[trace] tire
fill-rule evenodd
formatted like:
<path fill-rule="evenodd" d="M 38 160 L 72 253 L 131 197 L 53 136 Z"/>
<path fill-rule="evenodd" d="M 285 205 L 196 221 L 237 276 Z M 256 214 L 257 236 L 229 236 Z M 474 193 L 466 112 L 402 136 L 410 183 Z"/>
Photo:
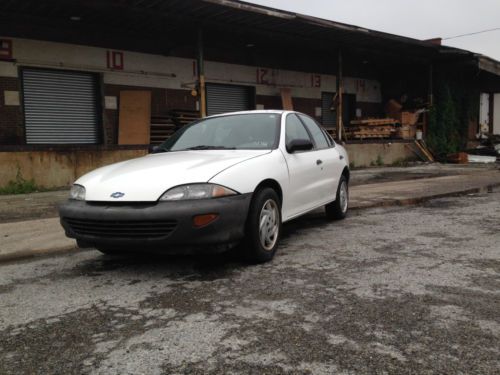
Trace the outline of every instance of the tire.
<path fill-rule="evenodd" d="M 264 188 L 256 192 L 251 203 L 247 220 L 246 229 L 246 240 L 244 246 L 245 254 L 245 258 L 252 263 L 263 263 L 272 260 L 277 250 L 280 236 L 282 223 L 280 201 L 276 192 L 270 188 Z"/>
<path fill-rule="evenodd" d="M 349 196 L 348 191 L 348 182 L 346 176 L 342 175 L 339 182 L 336 195 L 336 200 L 326 205 L 325 204 L 325 209 L 326 217 L 330 220 L 341 220 L 347 217 Z"/>

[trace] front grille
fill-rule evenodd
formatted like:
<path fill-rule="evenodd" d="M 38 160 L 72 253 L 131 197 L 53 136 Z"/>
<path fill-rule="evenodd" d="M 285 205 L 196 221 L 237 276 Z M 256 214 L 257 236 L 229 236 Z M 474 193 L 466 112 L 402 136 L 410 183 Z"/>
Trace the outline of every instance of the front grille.
<path fill-rule="evenodd" d="M 131 238 L 135 239 L 150 238 L 157 238 L 166 237 L 174 231 L 177 225 L 177 220 L 146 221 L 96 220 L 85 219 L 63 218 L 75 234 L 86 236 L 93 236 L 107 238 Z"/>

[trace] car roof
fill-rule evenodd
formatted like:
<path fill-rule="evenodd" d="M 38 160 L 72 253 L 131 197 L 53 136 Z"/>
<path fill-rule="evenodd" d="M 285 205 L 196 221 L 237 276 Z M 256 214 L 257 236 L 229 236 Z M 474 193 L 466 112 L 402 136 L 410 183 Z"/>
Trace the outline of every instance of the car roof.
<path fill-rule="evenodd" d="M 210 118 L 226 116 L 232 115 L 251 114 L 280 114 L 291 113 L 295 113 L 295 111 L 279 110 L 248 110 L 246 111 L 229 112 L 227 113 L 219 114 L 206 117 L 206 118 Z"/>

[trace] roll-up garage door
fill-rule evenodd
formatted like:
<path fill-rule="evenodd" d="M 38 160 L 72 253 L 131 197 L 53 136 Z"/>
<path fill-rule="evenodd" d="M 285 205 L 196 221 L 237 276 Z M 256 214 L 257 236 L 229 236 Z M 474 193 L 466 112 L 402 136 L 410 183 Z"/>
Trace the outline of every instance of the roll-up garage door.
<path fill-rule="evenodd" d="M 333 101 L 336 93 L 332 93 L 322 92 L 322 125 L 325 127 L 335 127 L 337 121 L 336 116 L 336 112 L 331 109 L 336 105 Z"/>
<path fill-rule="evenodd" d="M 232 85 L 207 84 L 207 115 L 214 115 L 229 112 L 241 111 L 254 109 L 254 91 L 253 87 Z"/>
<path fill-rule="evenodd" d="M 26 140 L 28 144 L 93 144 L 98 143 L 98 112 L 96 86 L 96 75 L 89 73 L 32 69 L 24 69 L 22 73 L 23 81 L 23 95 L 26 133 Z"/>

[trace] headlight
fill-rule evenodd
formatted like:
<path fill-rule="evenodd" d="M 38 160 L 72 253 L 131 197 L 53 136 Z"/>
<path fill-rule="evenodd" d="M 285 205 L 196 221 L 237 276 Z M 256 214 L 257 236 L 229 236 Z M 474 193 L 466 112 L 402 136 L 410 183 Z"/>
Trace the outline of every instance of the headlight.
<path fill-rule="evenodd" d="M 160 201 L 170 201 L 187 200 L 208 199 L 221 197 L 235 195 L 237 194 L 237 192 L 222 186 L 214 184 L 193 184 L 189 185 L 184 185 L 175 187 L 171 189 L 166 192 L 160 197 Z"/>
<path fill-rule="evenodd" d="M 79 200 L 85 200 L 85 194 L 86 192 L 84 186 L 73 184 L 70 191 L 70 199 Z"/>

